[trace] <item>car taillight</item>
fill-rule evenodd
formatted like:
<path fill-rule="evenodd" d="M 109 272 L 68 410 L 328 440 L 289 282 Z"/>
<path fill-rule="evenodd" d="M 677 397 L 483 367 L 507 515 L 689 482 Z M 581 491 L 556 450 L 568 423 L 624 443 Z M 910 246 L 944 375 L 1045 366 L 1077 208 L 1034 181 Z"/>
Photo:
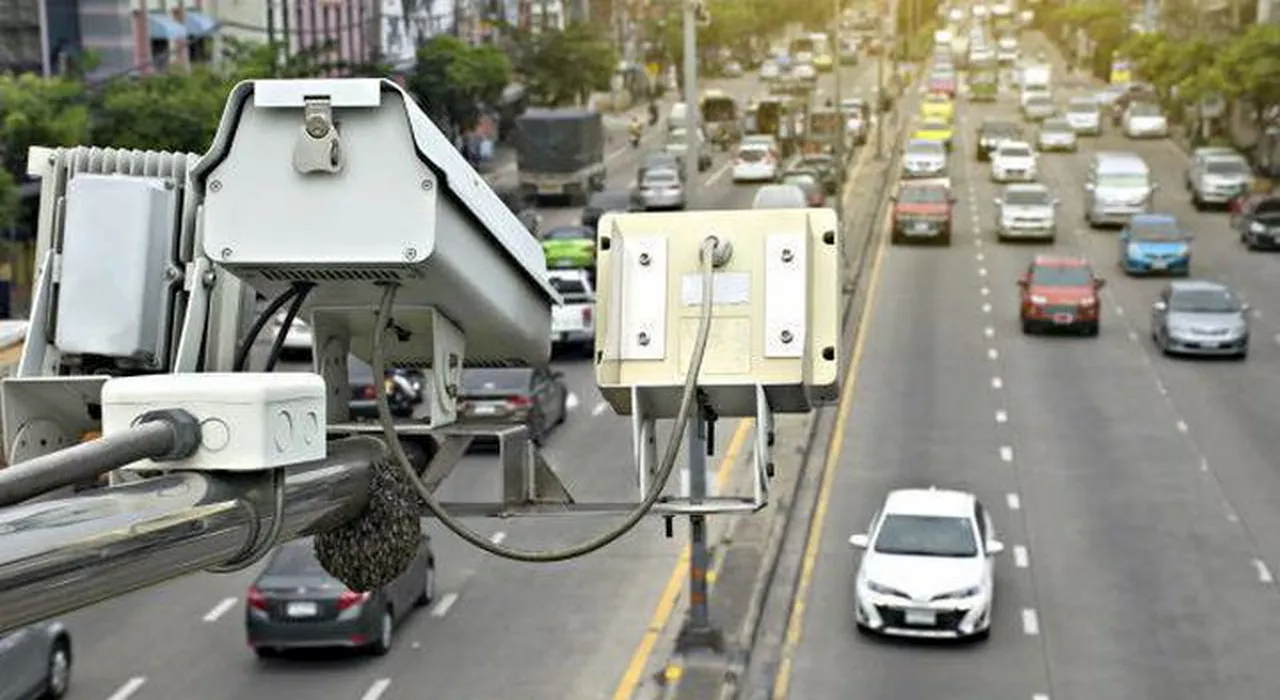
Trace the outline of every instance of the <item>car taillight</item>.
<path fill-rule="evenodd" d="M 507 399 L 507 405 L 511 408 L 524 408 L 530 406 L 532 402 L 529 396 L 512 396 Z"/>
<path fill-rule="evenodd" d="M 343 591 L 338 598 L 337 605 L 338 610 L 341 611 L 349 609 L 364 603 L 370 598 L 370 592 L 358 593 L 350 591 Z"/>
<path fill-rule="evenodd" d="M 585 325 L 591 323 L 593 316 L 593 309 L 589 307 L 582 308 L 582 320 Z"/>
<path fill-rule="evenodd" d="M 366 399 L 376 399 L 376 391 L 374 386 L 369 385 L 361 388 L 360 393 L 361 398 Z"/>
<path fill-rule="evenodd" d="M 266 611 L 267 605 L 267 600 L 264 594 L 255 587 L 249 589 L 247 596 L 247 602 L 248 606 L 254 609 Z"/>

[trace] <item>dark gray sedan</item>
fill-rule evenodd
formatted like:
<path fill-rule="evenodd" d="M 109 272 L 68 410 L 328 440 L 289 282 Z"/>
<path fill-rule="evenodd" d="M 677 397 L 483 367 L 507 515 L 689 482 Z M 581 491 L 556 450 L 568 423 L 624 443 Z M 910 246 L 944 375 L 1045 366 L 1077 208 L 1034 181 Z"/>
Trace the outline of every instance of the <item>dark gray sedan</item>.
<path fill-rule="evenodd" d="M 54 699 L 63 697 L 69 688 L 72 658 L 70 634 L 62 623 L 55 621 L 37 623 L 6 633 L 0 633 L 0 700 L 23 700 L 30 698 Z"/>
<path fill-rule="evenodd" d="M 1248 354 L 1250 330 L 1248 308 L 1227 285 L 1207 280 L 1179 280 L 1166 286 L 1152 307 L 1151 333 L 1154 343 L 1167 355 L 1226 356 L 1244 360 Z"/>
<path fill-rule="evenodd" d="M 304 538 L 281 545 L 271 556 L 264 570 L 249 589 L 245 608 L 247 641 L 260 658 L 269 658 L 288 650 L 311 648 L 346 648 L 367 650 L 376 655 L 384 655 L 391 649 L 395 629 L 414 609 L 429 604 L 435 597 L 435 561 L 429 537 L 424 534 L 414 559 L 396 579 L 375 592 L 356 592 L 349 589 L 323 569 L 315 555 L 311 538 Z"/>

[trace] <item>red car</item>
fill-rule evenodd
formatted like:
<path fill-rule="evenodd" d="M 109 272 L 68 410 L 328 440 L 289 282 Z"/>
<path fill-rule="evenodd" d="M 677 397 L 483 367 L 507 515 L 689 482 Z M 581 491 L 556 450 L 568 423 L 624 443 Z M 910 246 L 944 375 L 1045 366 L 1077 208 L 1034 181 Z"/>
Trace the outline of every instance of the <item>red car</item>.
<path fill-rule="evenodd" d="M 1100 314 L 1099 290 L 1105 285 L 1105 280 L 1096 276 L 1088 261 L 1082 258 L 1046 255 L 1037 255 L 1017 282 L 1020 292 L 1020 318 L 1023 332 L 1029 334 L 1040 330 L 1057 329 L 1082 331 L 1085 335 L 1094 336 L 1099 334 Z"/>
<path fill-rule="evenodd" d="M 948 181 L 944 179 L 934 180 L 904 180 L 893 198 L 891 243 L 898 245 L 911 241 L 930 242 L 945 246 L 950 245 L 953 213 L 955 198 L 951 193 Z"/>
<path fill-rule="evenodd" d="M 950 97 L 955 98 L 957 91 L 957 82 L 955 73 L 936 74 L 936 73 L 929 76 L 928 87 L 929 92 L 946 94 Z"/>

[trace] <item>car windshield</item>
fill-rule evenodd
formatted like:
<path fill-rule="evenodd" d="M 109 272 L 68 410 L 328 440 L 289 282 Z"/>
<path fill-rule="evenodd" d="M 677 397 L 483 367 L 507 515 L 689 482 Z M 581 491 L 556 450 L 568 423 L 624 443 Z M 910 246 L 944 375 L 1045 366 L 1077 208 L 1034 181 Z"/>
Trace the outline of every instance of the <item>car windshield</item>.
<path fill-rule="evenodd" d="M 1144 240 L 1181 240 L 1187 238 L 1185 234 L 1174 220 L 1165 220 L 1133 220 L 1130 224 L 1130 233 L 1133 238 Z"/>
<path fill-rule="evenodd" d="M 573 240 L 594 238 L 594 235 L 589 228 L 576 226 L 568 226 L 555 228 L 547 232 L 545 236 L 545 240 Z"/>
<path fill-rule="evenodd" d="M 1044 132 L 1053 133 L 1061 133 L 1073 131 L 1069 123 L 1063 120 L 1049 120 L 1044 123 L 1042 129 Z"/>
<path fill-rule="evenodd" d="M 881 554 L 947 557 L 973 557 L 978 555 L 977 543 L 971 523 L 968 519 L 956 517 L 908 515 L 887 515 L 880 526 L 873 551 Z"/>
<path fill-rule="evenodd" d="M 928 186 L 910 186 L 901 188 L 898 194 L 898 201 L 904 203 L 933 204 L 942 204 L 948 202 L 949 194 L 947 188 Z"/>
<path fill-rule="evenodd" d="M 1032 156 L 1032 152 L 1028 147 L 1022 146 L 1007 146 L 1000 149 L 999 154 L 1000 157 L 1026 158 Z"/>
<path fill-rule="evenodd" d="M 1051 203 L 1051 196 L 1047 190 L 1021 189 L 1006 191 L 1002 201 L 1007 205 L 1020 206 L 1043 206 Z"/>
<path fill-rule="evenodd" d="M 1037 94 L 1028 98 L 1027 105 L 1034 106 L 1038 106 L 1040 107 L 1052 105 L 1052 99 L 1046 95 L 1041 94 Z"/>
<path fill-rule="evenodd" d="M 313 546 L 309 540 L 299 540 L 280 546 L 263 573 L 269 576 L 298 576 L 307 577 L 311 576 L 329 578 L 329 575 L 321 565 L 314 553 Z"/>
<path fill-rule="evenodd" d="M 569 297 L 586 295 L 587 291 L 584 282 L 580 279 L 576 279 L 554 276 L 549 278 L 551 285 L 563 296 Z"/>
<path fill-rule="evenodd" d="M 682 129 L 672 130 L 668 135 L 667 139 L 668 145 L 685 145 L 687 138 L 687 132 Z"/>
<path fill-rule="evenodd" d="M 644 187 L 672 187 L 679 184 L 679 176 L 675 173 L 667 171 L 647 172 L 641 185 Z"/>
<path fill-rule="evenodd" d="M 1240 302 L 1231 292 L 1220 289 L 1196 289 L 1192 290 L 1175 291 L 1169 303 L 1171 310 L 1194 313 L 1226 313 L 1239 312 L 1241 308 Z"/>
<path fill-rule="evenodd" d="M 497 369 L 477 368 L 475 369 L 464 369 L 461 375 L 461 384 L 462 392 L 471 394 L 482 393 L 500 393 L 504 392 L 519 393 L 526 392 L 530 386 L 530 370 L 518 368 L 505 369 Z"/>
<path fill-rule="evenodd" d="M 943 95 L 930 95 L 926 97 L 925 102 L 932 105 L 950 105 L 950 99 Z"/>
<path fill-rule="evenodd" d="M 790 208 L 806 206 L 804 192 L 793 185 L 764 186 L 758 190 L 753 203 L 753 208 Z"/>
<path fill-rule="evenodd" d="M 913 140 L 908 142 L 905 150 L 907 154 L 918 156 L 936 156 L 945 154 L 945 147 L 938 142 L 921 140 Z"/>
<path fill-rule="evenodd" d="M 781 183 L 785 184 L 794 185 L 803 189 L 816 187 L 816 180 L 812 175 L 805 173 L 792 173 L 784 176 Z"/>
<path fill-rule="evenodd" d="M 1047 286 L 1078 287 L 1090 285 L 1092 278 L 1090 272 L 1085 267 L 1077 265 L 1041 265 L 1034 268 L 1031 275 L 1030 283 L 1035 286 Z"/>
<path fill-rule="evenodd" d="M 1067 110 L 1068 112 L 1078 114 L 1096 114 L 1098 111 L 1097 105 L 1093 103 L 1087 102 L 1074 101 L 1068 104 Z"/>
<path fill-rule="evenodd" d="M 1133 116 L 1152 117 L 1162 116 L 1158 106 L 1150 103 L 1134 103 L 1131 108 L 1131 113 Z"/>
<path fill-rule="evenodd" d="M 1211 174 L 1220 175 L 1246 175 L 1250 173 L 1249 167 L 1243 161 L 1232 159 L 1223 159 L 1221 160 L 1211 160 L 1206 165 L 1206 171 Z"/>
<path fill-rule="evenodd" d="M 1018 127 L 1010 123 L 996 122 L 992 123 L 983 124 L 980 130 L 981 137 L 1011 136 L 1018 133 Z"/>
<path fill-rule="evenodd" d="M 922 123 L 921 130 L 927 132 L 942 132 L 949 131 L 950 127 L 946 122 L 935 120 L 927 120 Z"/>
<path fill-rule="evenodd" d="M 1099 186 L 1105 188 L 1120 188 L 1124 189 L 1139 188 L 1146 188 L 1148 184 L 1146 175 L 1139 173 L 1115 173 L 1104 175 L 1099 177 Z"/>

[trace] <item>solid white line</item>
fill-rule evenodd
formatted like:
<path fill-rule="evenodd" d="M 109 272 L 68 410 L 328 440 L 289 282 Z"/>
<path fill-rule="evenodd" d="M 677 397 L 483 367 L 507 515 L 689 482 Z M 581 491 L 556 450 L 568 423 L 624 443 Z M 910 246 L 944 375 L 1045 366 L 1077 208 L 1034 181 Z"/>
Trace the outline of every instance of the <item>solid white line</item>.
<path fill-rule="evenodd" d="M 566 396 L 565 405 L 566 410 L 574 410 L 580 405 L 580 401 L 577 395 L 571 392 Z"/>
<path fill-rule="evenodd" d="M 991 387 L 994 389 L 1000 389 L 1004 386 L 1001 378 L 997 376 L 992 378 L 991 383 Z"/>
<path fill-rule="evenodd" d="M 1000 409 L 995 412 L 995 418 L 996 422 L 1002 424 L 1008 422 L 1008 415 L 1006 410 Z"/>
<path fill-rule="evenodd" d="M 237 599 L 233 597 L 229 597 L 223 599 L 203 616 L 203 621 L 209 623 L 217 621 L 222 616 L 235 606 Z"/>
<path fill-rule="evenodd" d="M 116 690 L 113 694 L 108 697 L 108 700 L 126 700 L 139 690 L 145 683 L 147 679 L 141 676 L 136 676 L 131 678 Z"/>
<path fill-rule="evenodd" d="M 437 618 L 442 618 L 447 615 L 451 608 L 458 600 L 458 593 L 446 593 L 440 600 L 431 611 L 431 616 Z"/>
<path fill-rule="evenodd" d="M 999 449 L 999 454 L 1002 461 L 1007 462 L 1013 462 L 1013 448 L 1010 446 L 1001 446 Z"/>
<path fill-rule="evenodd" d="M 1019 568 L 1027 568 L 1029 564 L 1029 555 L 1025 546 L 1020 545 L 1016 545 L 1013 550 L 1015 566 Z"/>
<path fill-rule="evenodd" d="M 361 700 L 378 700 L 387 691 L 391 684 L 391 679 L 387 678 L 383 678 L 374 682 L 361 697 Z"/>
<path fill-rule="evenodd" d="M 987 352 L 988 358 L 993 361 L 998 359 L 999 355 L 998 351 L 994 348 L 989 348 Z"/>
<path fill-rule="evenodd" d="M 988 273 L 986 268 L 984 266 L 983 268 L 979 268 L 978 272 L 979 276 L 984 277 L 986 277 Z"/>
<path fill-rule="evenodd" d="M 989 303 L 984 303 L 981 308 L 984 313 L 991 313 L 992 309 L 992 305 Z"/>
<path fill-rule="evenodd" d="M 983 334 L 986 338 L 990 338 L 994 337 L 995 331 L 993 327 L 988 326 L 984 328 Z"/>
<path fill-rule="evenodd" d="M 489 539 L 492 543 L 497 544 L 501 544 L 506 538 L 506 533 L 503 531 L 499 531 L 492 534 Z"/>
<path fill-rule="evenodd" d="M 602 401 L 592 408 L 592 416 L 598 416 L 604 413 L 609 407 L 607 402 Z"/>
<path fill-rule="evenodd" d="M 1176 429 L 1181 433 L 1188 433 L 1189 427 L 1185 421 L 1178 420 L 1175 425 Z"/>
<path fill-rule="evenodd" d="M 1039 634 L 1039 626 L 1037 612 L 1033 609 L 1027 608 L 1022 610 L 1022 621 L 1024 633 L 1029 636 L 1035 636 Z"/>
<path fill-rule="evenodd" d="M 1253 563 L 1257 571 L 1260 583 L 1269 584 L 1273 583 L 1274 579 L 1265 562 L 1260 559 L 1254 559 Z"/>
<path fill-rule="evenodd" d="M 988 287 L 984 286 L 980 288 L 980 292 L 982 296 L 987 296 L 990 294 L 990 290 Z"/>
<path fill-rule="evenodd" d="M 1010 510 L 1016 511 L 1021 509 L 1021 503 L 1018 494 L 1014 493 L 1007 493 L 1006 498 L 1007 504 Z"/>

